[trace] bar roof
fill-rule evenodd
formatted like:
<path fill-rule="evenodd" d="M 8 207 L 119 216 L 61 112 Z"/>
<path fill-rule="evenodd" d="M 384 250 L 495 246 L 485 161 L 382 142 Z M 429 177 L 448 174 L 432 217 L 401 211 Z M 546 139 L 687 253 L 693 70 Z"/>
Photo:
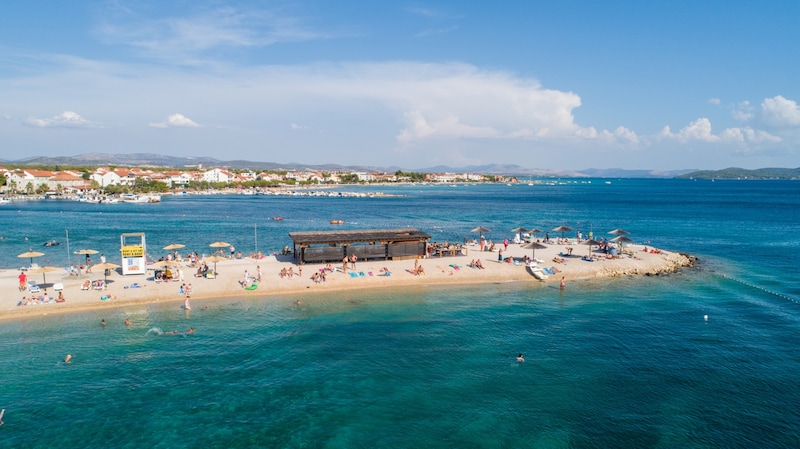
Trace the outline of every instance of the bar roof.
<path fill-rule="evenodd" d="M 427 240 L 432 237 L 428 234 L 413 228 L 400 228 L 398 229 L 358 230 L 326 231 L 296 232 L 290 232 L 289 235 L 296 245 L 325 244 L 341 244 L 359 242 L 394 242 Z"/>

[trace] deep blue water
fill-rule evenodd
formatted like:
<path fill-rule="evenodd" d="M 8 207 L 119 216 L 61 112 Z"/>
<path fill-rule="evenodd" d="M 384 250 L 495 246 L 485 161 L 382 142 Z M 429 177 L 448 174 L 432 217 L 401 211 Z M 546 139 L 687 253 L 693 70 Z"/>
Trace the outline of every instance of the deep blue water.
<path fill-rule="evenodd" d="M 69 237 L 71 249 L 89 247 L 105 252 L 111 262 L 117 257 L 120 232 L 146 232 L 150 251 L 174 242 L 203 253 L 212 241 L 227 240 L 244 252 L 277 250 L 290 243 L 288 231 L 331 229 L 330 219 L 345 219 L 343 228 L 418 227 L 440 240 L 462 240 L 479 224 L 493 229 L 488 237 L 502 240 L 514 226 L 550 229 L 563 224 L 603 237 L 613 228 L 626 228 L 634 240 L 699 256 L 699 267 L 668 276 L 574 281 L 565 292 L 539 284 L 507 283 L 465 288 L 424 288 L 402 291 L 306 296 L 298 307 L 294 297 L 211 301 L 196 305 L 189 317 L 171 305 L 136 306 L 116 310 L 0 322 L 0 408 L 6 408 L 5 424 L 0 427 L 0 448 L 96 447 L 327 447 L 538 447 L 701 447 L 800 447 L 800 285 L 795 255 L 800 251 L 800 184 L 793 182 L 718 182 L 678 180 L 598 180 L 550 186 L 416 186 L 347 188 L 400 194 L 389 198 L 346 198 L 221 196 L 168 198 L 156 205 L 91 205 L 61 201 L 16 203 L 0 208 L 0 266 L 14 268 L 25 264 L 15 255 L 32 248 L 46 252 L 39 265 L 67 265 L 66 246 L 43 248 L 41 242 Z M 158 330 L 183 330 L 195 326 L 195 335 L 159 335 Z M 69 365 L 59 363 L 68 352 L 75 357 Z M 514 361 L 518 352 L 525 353 L 525 364 Z"/>

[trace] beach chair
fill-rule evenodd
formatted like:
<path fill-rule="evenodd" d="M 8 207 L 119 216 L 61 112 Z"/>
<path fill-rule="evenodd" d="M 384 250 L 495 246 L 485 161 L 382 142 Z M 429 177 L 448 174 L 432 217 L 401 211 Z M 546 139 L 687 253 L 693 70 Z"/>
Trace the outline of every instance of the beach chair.
<path fill-rule="evenodd" d="M 63 291 L 64 289 L 64 287 L 62 283 L 56 283 L 52 285 L 54 286 L 53 287 L 54 291 Z"/>
<path fill-rule="evenodd" d="M 40 292 L 40 288 L 36 282 L 31 280 L 27 282 L 27 288 L 30 293 L 33 293 Z"/>

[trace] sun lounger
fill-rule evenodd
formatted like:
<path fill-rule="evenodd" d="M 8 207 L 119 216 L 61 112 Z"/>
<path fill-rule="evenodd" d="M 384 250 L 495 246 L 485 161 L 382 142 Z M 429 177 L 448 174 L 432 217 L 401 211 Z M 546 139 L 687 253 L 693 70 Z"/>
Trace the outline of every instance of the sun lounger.
<path fill-rule="evenodd" d="M 40 287 L 38 285 L 35 281 L 28 281 L 27 284 L 27 288 L 30 293 L 35 293 L 40 291 Z"/>

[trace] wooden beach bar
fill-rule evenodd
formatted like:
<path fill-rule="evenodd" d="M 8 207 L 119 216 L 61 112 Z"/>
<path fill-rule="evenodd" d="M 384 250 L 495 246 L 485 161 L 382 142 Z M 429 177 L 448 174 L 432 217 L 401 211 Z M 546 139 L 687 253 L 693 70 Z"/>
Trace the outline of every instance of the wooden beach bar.
<path fill-rule="evenodd" d="M 413 228 L 393 229 L 333 231 L 290 232 L 289 236 L 293 241 L 295 261 L 300 264 L 311 263 L 341 262 L 344 258 L 355 254 L 359 260 L 393 260 L 423 257 L 426 253 L 430 235 Z"/>

